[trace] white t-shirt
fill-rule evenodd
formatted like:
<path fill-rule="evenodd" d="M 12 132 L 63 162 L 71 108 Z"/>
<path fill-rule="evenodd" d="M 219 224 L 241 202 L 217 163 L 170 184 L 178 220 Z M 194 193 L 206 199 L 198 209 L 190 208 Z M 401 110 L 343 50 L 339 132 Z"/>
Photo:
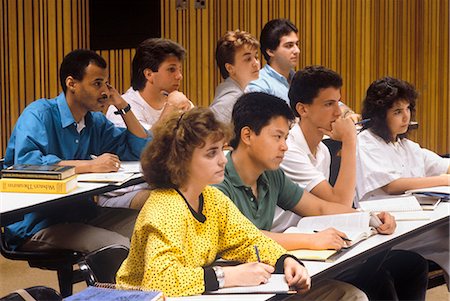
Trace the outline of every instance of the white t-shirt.
<path fill-rule="evenodd" d="M 121 96 L 131 105 L 131 109 L 138 120 L 145 129 L 149 130 L 159 119 L 163 110 L 164 109 L 157 110 L 151 107 L 143 98 L 138 91 L 131 87 Z M 111 104 L 105 116 L 118 127 L 126 127 L 125 123 L 120 115 L 115 115 L 114 112 L 118 110 Z"/>
<path fill-rule="evenodd" d="M 427 149 L 421 148 L 419 144 L 405 138 L 392 143 L 387 143 L 380 137 L 375 134 L 369 129 L 361 132 L 357 137 L 358 146 L 357 149 L 357 176 L 356 195 L 359 201 L 364 201 L 373 197 L 387 194 L 380 188 L 399 178 L 413 178 L 434 176 L 446 173 L 450 164 L 450 159 L 441 157 Z"/>
<path fill-rule="evenodd" d="M 287 140 L 288 150 L 285 154 L 283 161 L 280 166 L 287 176 L 306 190 L 310 191 L 321 182 L 325 180 L 328 181 L 330 172 L 331 156 L 327 146 L 324 143 L 320 142 L 317 148 L 315 157 L 310 151 L 303 133 L 298 123 L 296 123 L 289 133 Z M 275 232 L 282 232 L 288 228 L 296 225 L 302 217 L 290 211 L 286 211 L 278 206 L 275 211 L 274 221 L 271 230 Z"/>

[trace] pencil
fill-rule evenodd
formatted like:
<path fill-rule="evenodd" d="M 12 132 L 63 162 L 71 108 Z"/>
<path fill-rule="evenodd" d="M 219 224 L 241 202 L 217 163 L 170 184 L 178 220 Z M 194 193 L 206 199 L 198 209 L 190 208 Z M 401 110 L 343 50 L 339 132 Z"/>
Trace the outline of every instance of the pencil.
<path fill-rule="evenodd" d="M 261 262 L 261 260 L 258 247 L 255 245 L 254 246 L 254 247 L 256 255 L 258 262 Z"/>

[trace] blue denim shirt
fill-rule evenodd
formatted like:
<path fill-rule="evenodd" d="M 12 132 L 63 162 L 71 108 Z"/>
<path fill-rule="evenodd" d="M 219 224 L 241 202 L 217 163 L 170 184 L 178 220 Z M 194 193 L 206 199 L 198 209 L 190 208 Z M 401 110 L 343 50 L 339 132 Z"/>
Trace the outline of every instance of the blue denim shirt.
<path fill-rule="evenodd" d="M 85 128 L 78 133 L 77 126 L 66 100 L 65 96 L 62 92 L 58 97 L 51 99 L 40 99 L 28 105 L 18 119 L 7 146 L 4 164 L 5 168 L 14 164 L 29 164 L 46 165 L 55 164 L 63 160 L 89 160 L 91 155 L 100 155 L 106 152 L 117 154 L 122 161 L 139 160 L 141 152 L 151 137 L 145 139 L 135 136 L 125 128 L 117 128 L 100 112 L 88 112 L 85 117 Z M 25 238 L 30 237 L 39 231 L 55 223 L 48 219 L 40 217 L 35 213 L 31 213 L 24 216 L 24 220 L 8 226 L 5 233 L 11 247 L 16 248 Z"/>
<path fill-rule="evenodd" d="M 288 95 L 290 84 L 288 80 L 282 75 L 276 71 L 267 63 L 259 72 L 259 78 L 253 81 L 248 84 L 245 90 L 246 93 L 251 92 L 262 92 L 276 96 L 286 101 L 289 106 L 289 102 L 290 103 Z M 292 78 L 295 72 L 291 69 L 289 79 L 293 79 Z"/>

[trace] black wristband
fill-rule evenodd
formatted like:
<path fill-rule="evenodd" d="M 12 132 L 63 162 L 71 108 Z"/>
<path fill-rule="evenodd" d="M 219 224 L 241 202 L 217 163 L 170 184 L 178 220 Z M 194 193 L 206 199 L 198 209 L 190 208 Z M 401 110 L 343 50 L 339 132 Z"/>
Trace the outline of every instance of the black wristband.
<path fill-rule="evenodd" d="M 130 111 L 131 107 L 129 103 L 128 102 L 127 106 L 122 109 L 119 109 L 113 113 L 116 115 L 124 115 L 128 112 Z"/>
<path fill-rule="evenodd" d="M 303 266 L 305 265 L 296 257 L 292 255 L 288 254 L 284 254 L 278 259 L 275 265 L 275 270 L 274 274 L 284 274 L 284 260 L 288 257 L 292 258 L 302 265 Z"/>
<path fill-rule="evenodd" d="M 204 279 L 205 291 L 214 291 L 219 289 L 219 284 L 215 273 L 212 267 L 207 267 L 202 269 L 204 269 Z"/>

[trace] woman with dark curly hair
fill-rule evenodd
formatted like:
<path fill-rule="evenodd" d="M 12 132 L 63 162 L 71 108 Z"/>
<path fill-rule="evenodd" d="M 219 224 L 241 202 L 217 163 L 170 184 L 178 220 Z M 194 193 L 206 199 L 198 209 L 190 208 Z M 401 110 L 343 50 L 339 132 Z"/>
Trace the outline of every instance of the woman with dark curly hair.
<path fill-rule="evenodd" d="M 450 186 L 450 159 L 441 157 L 429 150 L 420 147 L 420 145 L 406 138 L 411 118 L 415 111 L 416 100 L 418 95 L 413 86 L 407 82 L 396 78 L 386 77 L 375 81 L 370 85 L 363 103 L 362 119 L 371 119 L 368 123 L 364 124 L 362 132 L 358 136 L 357 161 L 357 196 L 360 202 L 392 194 L 401 194 L 408 190 L 436 186 Z M 449 247 L 448 224 L 442 227 L 433 229 L 432 231 L 401 244 L 397 248 L 407 249 L 418 253 L 425 257 L 438 263 L 448 274 L 450 266 L 448 255 Z"/>
<path fill-rule="evenodd" d="M 429 150 L 421 148 L 420 145 L 406 138 L 411 118 L 415 111 L 416 100 L 418 95 L 413 86 L 405 81 L 389 77 L 385 77 L 372 83 L 369 87 L 363 103 L 362 118 L 371 120 L 364 124 L 362 131 L 358 136 L 357 182 L 357 195 L 360 201 L 381 195 L 392 194 L 402 194 L 407 190 L 445 185 L 449 185 L 450 159 L 443 158 Z"/>
<path fill-rule="evenodd" d="M 183 296 L 200 294 L 223 287 L 256 285 L 267 282 L 273 272 L 284 273 L 288 284 L 296 287 L 301 291 L 309 290 L 310 278 L 303 265 L 294 257 L 286 254 L 286 250 L 272 240 L 261 233 L 250 221 L 243 216 L 231 200 L 216 188 L 209 186 L 223 181 L 225 165 L 227 160 L 223 152 L 224 143 L 230 139 L 230 131 L 226 125 L 217 121 L 209 109 L 195 108 L 185 113 L 174 115 L 153 128 L 155 138 L 142 154 L 141 161 L 144 177 L 152 189 L 150 196 L 140 213 L 135 226 L 129 255 L 117 273 L 117 284 L 124 286 L 140 286 L 146 289 L 155 289 L 163 291 L 167 296 Z M 243 263 L 239 265 L 226 267 L 212 266 L 218 257 Z"/>

